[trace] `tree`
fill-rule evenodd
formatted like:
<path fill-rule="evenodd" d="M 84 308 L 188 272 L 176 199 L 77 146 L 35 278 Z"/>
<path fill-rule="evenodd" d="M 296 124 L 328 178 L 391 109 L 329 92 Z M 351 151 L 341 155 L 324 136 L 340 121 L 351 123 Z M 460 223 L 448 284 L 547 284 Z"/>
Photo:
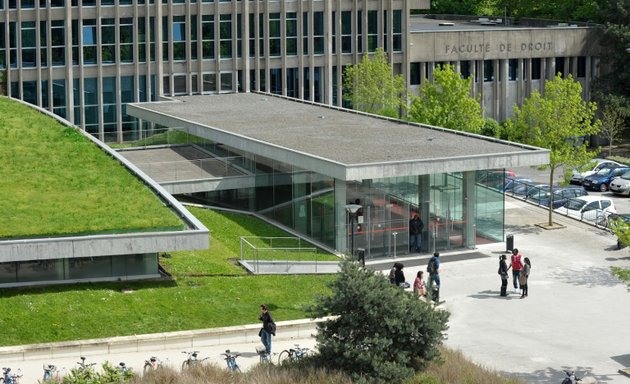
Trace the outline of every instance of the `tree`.
<path fill-rule="evenodd" d="M 420 94 L 412 100 L 408 115 L 410 120 L 426 124 L 438 126 L 466 132 L 480 133 L 485 123 L 480 105 L 478 100 L 470 96 L 472 81 L 471 76 L 465 79 L 455 72 L 452 64 L 435 67 L 433 83 L 425 80 L 419 90 Z"/>
<path fill-rule="evenodd" d="M 344 99 L 350 103 L 354 109 L 370 113 L 399 118 L 401 109 L 406 106 L 407 95 L 405 81 L 402 75 L 394 75 L 392 66 L 388 63 L 387 58 L 382 48 L 378 48 L 371 59 L 366 54 L 359 64 L 347 67 L 344 73 Z"/>
<path fill-rule="evenodd" d="M 550 169 L 549 181 L 551 198 L 549 202 L 549 220 L 548 225 L 552 226 L 553 183 L 555 170 L 564 165 L 573 167 L 585 163 L 594 157 L 595 152 L 588 151 L 586 143 L 579 140 L 585 136 L 595 134 L 600 130 L 600 121 L 593 121 L 596 108 L 596 104 L 592 102 L 586 102 L 581 98 L 582 90 L 581 84 L 573 80 L 571 75 L 564 79 L 559 72 L 554 80 L 545 82 L 544 97 L 536 89 L 524 102 L 521 108 L 514 106 L 514 114 L 511 120 L 506 121 L 506 129 L 510 140 L 549 149 L 550 153 L 549 163 L 543 167 Z"/>
<path fill-rule="evenodd" d="M 601 128 L 600 132 L 608 141 L 608 156 L 612 156 L 612 148 L 615 140 L 619 139 L 623 130 L 625 121 L 622 115 L 614 105 L 608 104 L 604 109 L 601 120 Z"/>
<path fill-rule="evenodd" d="M 343 261 L 338 278 L 329 284 L 333 295 L 318 298 L 311 311 L 312 317 L 337 316 L 318 325 L 317 347 L 320 352 L 317 363 L 332 369 L 342 370 L 349 374 L 358 382 L 394 382 L 399 383 L 413 375 L 416 369 L 421 369 L 429 362 L 439 357 L 438 347 L 442 342 L 447 326 L 448 312 L 435 309 L 432 305 L 405 291 L 391 284 L 384 275 L 362 267 L 357 263 L 350 261 Z"/>

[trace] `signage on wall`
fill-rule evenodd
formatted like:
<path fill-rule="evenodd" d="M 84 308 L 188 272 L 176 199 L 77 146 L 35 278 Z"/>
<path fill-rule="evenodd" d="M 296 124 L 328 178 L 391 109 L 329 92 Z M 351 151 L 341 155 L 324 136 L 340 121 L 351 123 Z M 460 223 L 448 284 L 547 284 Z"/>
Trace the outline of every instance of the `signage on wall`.
<path fill-rule="evenodd" d="M 454 45 L 446 44 L 444 51 L 447 54 L 459 54 L 484 53 L 507 52 L 536 52 L 551 51 L 553 46 L 551 41 L 539 42 L 519 43 L 503 42 L 496 44 L 492 44 L 488 43 L 484 44 L 466 44 Z"/>

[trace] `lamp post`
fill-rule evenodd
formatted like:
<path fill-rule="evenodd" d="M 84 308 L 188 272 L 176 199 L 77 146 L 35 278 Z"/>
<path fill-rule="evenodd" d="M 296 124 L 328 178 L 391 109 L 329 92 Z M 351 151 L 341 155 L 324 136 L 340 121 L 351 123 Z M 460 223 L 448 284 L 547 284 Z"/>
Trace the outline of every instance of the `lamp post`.
<path fill-rule="evenodd" d="M 362 208 L 362 206 L 358 204 L 348 204 L 346 205 L 345 206 L 346 210 L 348 213 L 350 218 L 351 232 L 351 258 L 354 258 L 354 232 L 355 234 L 354 225 L 354 220 L 358 211 L 358 210 Z"/>

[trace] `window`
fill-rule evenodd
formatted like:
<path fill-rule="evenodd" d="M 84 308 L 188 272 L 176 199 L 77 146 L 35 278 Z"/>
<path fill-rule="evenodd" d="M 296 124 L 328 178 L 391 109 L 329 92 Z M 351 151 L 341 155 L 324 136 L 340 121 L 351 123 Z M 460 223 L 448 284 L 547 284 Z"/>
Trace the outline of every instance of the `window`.
<path fill-rule="evenodd" d="M 297 27 L 298 29 L 297 20 L 297 14 L 294 12 L 290 12 L 286 14 L 286 36 L 285 40 L 286 44 L 286 56 L 293 56 L 297 55 L 297 34 L 298 36 Z"/>
<path fill-rule="evenodd" d="M 216 92 L 216 75 L 213 73 L 207 73 L 203 74 L 203 86 L 202 93 Z"/>
<path fill-rule="evenodd" d="M 268 37 L 269 43 L 269 55 L 272 57 L 276 57 L 281 56 L 281 27 L 280 13 L 270 13 L 269 16 Z"/>
<path fill-rule="evenodd" d="M 21 22 L 21 41 L 22 45 L 21 54 L 21 66 L 26 68 L 31 67 L 35 67 L 36 63 L 36 27 L 35 22 L 30 21 L 28 22 Z"/>
<path fill-rule="evenodd" d="M 421 83 L 421 63 L 417 62 L 414 62 L 410 63 L 410 84 L 413 85 L 420 85 Z"/>
<path fill-rule="evenodd" d="M 470 61 L 463 61 L 461 62 L 460 63 L 460 73 L 462 78 L 465 79 L 469 78 L 472 74 L 471 68 Z"/>
<path fill-rule="evenodd" d="M 508 66 L 508 80 L 510 81 L 514 81 L 518 80 L 518 68 L 519 68 L 517 59 L 509 59 Z"/>
<path fill-rule="evenodd" d="M 287 82 L 287 96 L 296 98 L 299 97 L 299 68 L 287 68 L 286 72 Z"/>
<path fill-rule="evenodd" d="M 540 80 L 541 78 L 541 59 L 539 58 L 534 58 L 531 60 L 532 74 L 532 79 L 535 80 Z"/>
<path fill-rule="evenodd" d="M 368 13 L 368 34 L 367 38 L 368 46 L 368 52 L 374 52 L 378 45 L 378 11 L 374 10 L 370 10 Z"/>
<path fill-rule="evenodd" d="M 303 55 L 307 55 L 309 51 L 308 37 L 309 35 L 309 13 L 307 12 L 303 12 L 303 21 L 302 25 L 303 33 L 303 42 L 302 53 Z"/>
<path fill-rule="evenodd" d="M 484 81 L 489 82 L 494 81 L 494 64 L 493 60 L 485 60 L 484 63 Z"/>
<path fill-rule="evenodd" d="M 232 91 L 233 89 L 232 84 L 233 78 L 233 74 L 231 73 L 221 73 L 220 77 L 221 81 L 221 91 Z"/>
<path fill-rule="evenodd" d="M 53 80 L 52 85 L 53 86 L 52 93 L 52 98 L 53 102 L 52 109 L 53 113 L 64 118 L 68 118 L 67 113 L 66 105 L 67 107 L 66 98 L 66 83 L 64 79 L 59 79 L 57 80 Z"/>
<path fill-rule="evenodd" d="M 6 68 L 6 56 L 5 31 L 5 23 L 0 22 L 0 69 L 5 68 Z"/>
<path fill-rule="evenodd" d="M 101 20 L 101 59 L 102 63 L 112 63 L 116 62 L 116 58 L 115 45 L 116 41 L 115 28 L 115 19 L 111 18 L 105 18 Z"/>
<path fill-rule="evenodd" d="M 96 19 L 88 19 L 83 21 L 82 31 L 83 35 L 82 41 L 83 45 L 83 64 L 96 64 L 97 58 L 96 33 Z"/>
<path fill-rule="evenodd" d="M 232 58 L 232 14 L 221 14 L 220 17 L 220 58 Z"/>
<path fill-rule="evenodd" d="M 566 61 L 564 57 L 557 57 L 555 58 L 556 66 L 556 74 L 560 73 L 563 77 L 566 77 L 566 73 L 565 64 Z"/>
<path fill-rule="evenodd" d="M 313 27 L 313 50 L 315 54 L 324 54 L 324 17 L 323 12 L 314 12 Z"/>
<path fill-rule="evenodd" d="M 278 68 L 273 68 L 269 70 L 270 74 L 270 92 L 276 94 L 282 94 L 282 70 Z"/>
<path fill-rule="evenodd" d="M 256 15 L 252 13 L 251 12 L 248 16 L 249 24 L 249 57 L 255 57 L 256 39 L 255 37 L 256 33 L 256 26 L 255 22 L 256 18 Z"/>
<path fill-rule="evenodd" d="M 214 24 L 213 15 L 202 15 L 202 55 L 203 59 L 212 59 L 215 57 L 214 48 L 214 42 L 215 38 L 214 31 Z"/>
<path fill-rule="evenodd" d="M 181 61 L 186 60 L 186 29 L 185 16 L 173 16 L 172 31 L 173 53 L 173 60 L 177 61 Z"/>
<path fill-rule="evenodd" d="M 393 13 L 393 51 L 398 52 L 402 51 L 402 10 L 394 10 Z"/>
<path fill-rule="evenodd" d="M 357 53 L 362 53 L 363 51 L 363 28 L 362 11 L 358 11 L 357 14 L 357 34 L 356 32 L 357 40 L 357 48 L 356 46 Z"/>
<path fill-rule="evenodd" d="M 186 75 L 175 75 L 173 76 L 174 82 L 174 94 L 177 95 L 182 95 L 187 93 L 186 79 Z"/>
<path fill-rule="evenodd" d="M 352 11 L 341 11 L 341 45 L 342 53 L 352 53 Z"/>
<path fill-rule="evenodd" d="M 99 113 L 98 108 L 98 83 L 96 78 L 84 78 L 84 90 L 83 88 L 84 95 L 84 129 L 89 133 L 94 134 L 98 134 Z M 76 105 L 78 105 L 77 101 Z"/>
<path fill-rule="evenodd" d="M 40 51 L 39 64 L 41 67 L 45 67 L 49 65 L 48 63 L 47 46 L 48 48 L 47 33 L 48 28 L 47 21 L 40 21 L 39 24 L 40 28 L 39 29 L 39 41 Z"/>
<path fill-rule="evenodd" d="M 51 23 L 51 64 L 54 66 L 65 66 L 65 29 L 63 20 L 52 20 Z"/>
<path fill-rule="evenodd" d="M 162 38 L 163 44 L 162 42 L 163 47 L 162 58 L 163 60 L 168 61 L 169 59 L 169 24 L 168 17 L 163 15 L 162 20 Z"/>
<path fill-rule="evenodd" d="M 119 31 L 120 57 L 120 63 L 133 63 L 133 18 L 121 18 L 120 21 Z"/>

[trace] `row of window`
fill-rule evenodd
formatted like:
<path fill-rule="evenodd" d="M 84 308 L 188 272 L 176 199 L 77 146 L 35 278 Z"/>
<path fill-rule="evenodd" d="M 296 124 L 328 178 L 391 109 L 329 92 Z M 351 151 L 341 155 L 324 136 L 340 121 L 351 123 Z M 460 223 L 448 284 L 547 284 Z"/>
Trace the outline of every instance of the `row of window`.
<path fill-rule="evenodd" d="M 500 71 L 495 77 L 495 71 L 494 60 L 483 60 L 483 74 L 480 70 L 480 65 L 481 61 L 461 61 L 459 71 L 462 78 L 468 78 L 474 74 L 474 82 L 479 82 L 479 77 L 483 76 L 483 82 L 491 82 L 495 80 L 502 81 L 500 77 Z M 436 67 L 449 63 L 438 62 L 430 63 L 414 62 L 410 64 L 410 85 L 420 85 L 422 82 L 422 69 L 427 77 L 431 66 Z M 519 80 L 519 59 L 508 59 L 508 66 L 507 77 L 508 81 L 515 81 Z M 586 57 L 582 56 L 577 57 L 577 65 L 575 69 L 569 66 L 568 71 L 575 74 L 577 78 L 582 78 L 586 77 Z M 542 75 L 542 58 L 531 58 L 531 80 L 540 80 Z M 563 72 L 568 59 L 564 57 L 555 57 L 556 71 Z M 523 79 L 529 78 L 527 71 L 528 67 L 523 65 Z"/>
<path fill-rule="evenodd" d="M 50 0 L 50 4 L 47 4 L 47 0 L 7 0 L 9 1 L 0 0 L 0 9 L 4 9 L 7 4 L 9 9 L 22 9 L 35 9 L 37 4 L 41 8 L 46 8 L 47 6 L 55 8 L 65 7 L 65 0 Z M 82 0 L 80 6 L 83 7 L 110 6 L 141 4 L 154 4 L 155 0 L 145 1 L 147 0 L 100 0 L 97 5 L 97 0 Z M 184 4 L 188 1 L 195 4 L 198 0 L 171 0 L 170 3 L 175 4 Z M 79 0 L 71 0 L 70 4 L 74 7 L 79 6 Z M 216 0 L 202 0 L 201 3 L 214 3 Z M 169 0 L 162 0 L 162 4 L 168 4 Z M 230 2 L 233 0 L 217 0 L 220 2 Z"/>
<path fill-rule="evenodd" d="M 73 20 L 71 25 L 72 65 L 99 63 L 107 64 L 155 61 L 155 18 L 132 18 L 112 18 Z M 242 15 L 220 14 L 216 19 L 214 15 L 194 15 L 187 20 L 187 16 L 164 16 L 162 20 L 162 59 L 178 61 L 221 58 L 226 59 L 242 56 Z M 268 56 L 275 57 L 314 54 L 323 54 L 325 50 L 324 12 L 303 13 L 300 20 L 296 12 L 288 12 L 283 23 L 279 13 L 270 13 L 267 22 L 264 14 L 249 14 L 249 57 L 267 57 L 264 43 L 268 42 Z M 5 23 L 0 23 L 0 68 L 6 67 L 7 57 L 12 68 L 27 68 L 66 65 L 66 31 L 63 19 L 37 22 L 33 21 L 9 22 L 9 50 L 5 45 Z M 341 53 L 353 53 L 352 11 L 342 11 L 341 16 Z M 368 11 L 367 50 L 372 53 L 378 46 L 378 11 Z M 401 11 L 394 11 L 393 46 L 394 51 L 402 51 Z M 356 20 L 357 38 L 355 45 L 359 53 L 363 51 L 362 11 L 358 11 Z M 385 12 L 383 34 L 384 50 L 388 48 L 387 10 Z M 302 27 L 302 45 L 298 44 L 298 29 Z M 337 53 L 336 39 L 333 39 L 332 53 Z M 215 36 L 215 22 L 218 23 L 218 40 Z M 336 25 L 333 21 L 333 36 L 337 36 Z M 138 42 L 137 57 L 134 57 L 134 46 Z M 233 36 L 233 26 L 236 22 L 236 36 Z M 338 15 L 333 11 L 333 20 Z M 312 26 L 312 36 L 308 33 Z M 312 37 L 312 48 L 309 43 Z"/>

